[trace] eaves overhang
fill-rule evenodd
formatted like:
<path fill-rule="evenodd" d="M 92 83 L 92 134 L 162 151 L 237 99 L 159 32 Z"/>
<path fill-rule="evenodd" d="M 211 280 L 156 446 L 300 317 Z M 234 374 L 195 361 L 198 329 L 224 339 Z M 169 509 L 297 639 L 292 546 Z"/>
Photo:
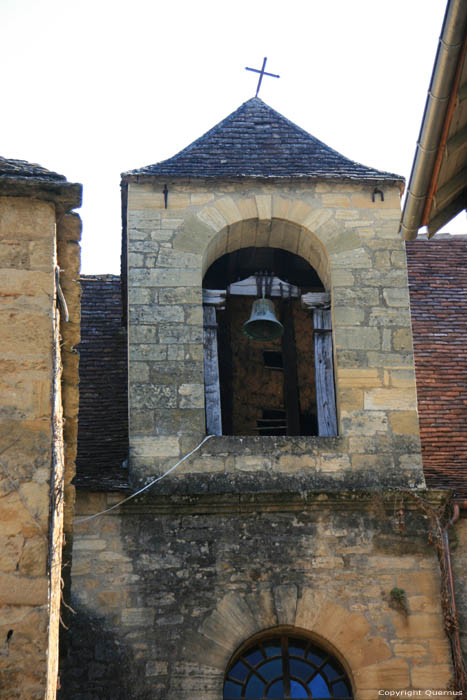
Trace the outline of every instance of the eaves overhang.
<path fill-rule="evenodd" d="M 467 70 L 465 59 L 467 43 L 467 3 L 463 0 L 449 0 L 447 6 L 432 75 L 401 220 L 400 231 L 405 240 L 414 240 L 422 226 L 428 226 L 429 238 L 467 206 Z"/>

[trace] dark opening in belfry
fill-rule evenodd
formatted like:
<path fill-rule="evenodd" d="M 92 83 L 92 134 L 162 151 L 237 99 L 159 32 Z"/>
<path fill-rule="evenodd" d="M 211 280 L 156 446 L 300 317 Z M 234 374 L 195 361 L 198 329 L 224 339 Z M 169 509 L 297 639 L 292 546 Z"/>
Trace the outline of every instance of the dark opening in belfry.
<path fill-rule="evenodd" d="M 208 432 L 227 435 L 303 435 L 336 434 L 336 427 L 332 426 L 326 431 L 320 430 L 318 411 L 316 340 L 313 305 L 329 308 L 329 298 L 315 270 L 304 258 L 281 249 L 248 247 L 221 256 L 208 270 L 203 283 L 206 407 Z M 333 377 L 329 402 L 335 410 Z"/>

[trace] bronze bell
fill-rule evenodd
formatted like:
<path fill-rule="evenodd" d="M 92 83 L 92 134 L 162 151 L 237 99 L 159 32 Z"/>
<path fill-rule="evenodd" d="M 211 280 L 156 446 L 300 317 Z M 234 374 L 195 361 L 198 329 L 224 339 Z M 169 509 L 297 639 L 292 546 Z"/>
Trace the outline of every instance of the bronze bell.
<path fill-rule="evenodd" d="M 251 313 L 249 320 L 244 323 L 242 329 L 244 334 L 253 340 L 266 341 L 272 340 L 281 337 L 284 331 L 284 328 L 281 322 L 277 320 L 273 302 L 269 299 L 261 298 L 254 301 Z"/>

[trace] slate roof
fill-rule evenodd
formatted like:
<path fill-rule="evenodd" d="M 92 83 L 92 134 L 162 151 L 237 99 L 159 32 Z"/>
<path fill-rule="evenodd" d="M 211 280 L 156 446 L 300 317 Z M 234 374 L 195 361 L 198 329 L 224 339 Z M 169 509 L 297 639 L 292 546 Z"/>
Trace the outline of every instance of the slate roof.
<path fill-rule="evenodd" d="M 423 462 L 427 486 L 435 488 L 452 488 L 458 498 L 467 499 L 467 253 L 467 236 L 450 236 L 446 234 L 437 236 L 430 241 L 422 238 L 406 244 L 417 384 L 418 402 Z"/>
<path fill-rule="evenodd" d="M 127 362 L 126 333 L 121 324 L 122 314 L 122 303 L 120 277 L 111 275 L 81 276 L 82 295 L 81 310 L 81 341 L 77 348 L 80 354 L 80 390 L 78 436 L 77 471 L 76 483 L 89 488 L 96 487 L 112 490 L 125 487 L 127 483 L 127 471 L 122 465 L 128 454 Z"/>
<path fill-rule="evenodd" d="M 332 179 L 404 182 L 404 177 L 370 168 L 345 157 L 287 119 L 255 96 L 243 104 L 234 112 L 190 145 L 168 160 L 121 174 L 125 180 L 135 176 L 159 176 L 193 178 L 209 178 L 213 177 L 232 178 L 246 177 L 261 178 L 299 178 Z"/>
<path fill-rule="evenodd" d="M 36 179 L 48 181 L 55 181 L 66 182 L 65 176 L 59 174 L 49 170 L 37 164 L 28 162 L 23 160 L 8 159 L 0 156 L 0 178 L 23 178 Z"/>
<path fill-rule="evenodd" d="M 68 182 L 64 176 L 45 168 L 40 165 L 22 160 L 4 158 L 0 156 L 0 195 L 33 197 L 40 200 L 50 201 L 59 206 L 61 211 L 69 211 L 80 206 L 82 197 L 82 188 L 80 184 Z"/>
<path fill-rule="evenodd" d="M 429 241 L 421 239 L 406 244 L 408 266 L 423 463 L 428 487 L 433 488 L 452 488 L 458 498 L 467 499 L 467 274 L 467 237 L 440 235 Z M 80 408 L 76 483 L 82 487 L 109 490 L 125 488 L 128 474 L 121 464 L 127 457 L 128 432 L 127 413 L 127 367 L 126 338 L 121 325 L 122 307 L 119 276 L 82 276 L 82 340 L 80 346 Z"/>

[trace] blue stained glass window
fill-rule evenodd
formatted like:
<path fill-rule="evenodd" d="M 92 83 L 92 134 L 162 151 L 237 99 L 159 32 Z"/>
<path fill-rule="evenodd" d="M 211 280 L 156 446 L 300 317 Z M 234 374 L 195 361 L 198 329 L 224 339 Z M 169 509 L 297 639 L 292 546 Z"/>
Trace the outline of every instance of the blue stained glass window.
<path fill-rule="evenodd" d="M 263 655 L 259 649 L 255 649 L 246 655 L 245 656 L 246 661 L 247 660 L 250 665 L 255 666 L 259 663 L 264 659 Z"/>
<path fill-rule="evenodd" d="M 282 668 L 282 659 L 274 659 L 276 660 L 269 661 L 259 666 L 258 670 L 263 678 L 265 678 L 269 682 L 274 679 L 282 676 L 283 669 Z"/>
<path fill-rule="evenodd" d="M 284 696 L 283 680 L 281 679 L 273 684 L 269 689 L 267 693 L 267 698 L 272 698 L 281 700 Z"/>
<path fill-rule="evenodd" d="M 308 685 L 311 691 L 313 697 L 318 698 L 330 698 L 331 696 L 328 685 L 320 674 L 319 674 L 312 679 Z"/>
<path fill-rule="evenodd" d="M 305 644 L 302 648 L 296 644 L 289 646 L 289 654 L 297 656 L 304 657 L 305 653 Z"/>
<path fill-rule="evenodd" d="M 265 685 L 256 675 L 252 675 L 249 680 L 246 686 L 245 693 L 244 697 L 249 698 L 262 698 L 264 695 Z"/>
<path fill-rule="evenodd" d="M 291 698 L 308 698 L 309 696 L 304 686 L 303 686 L 298 682 L 294 680 L 291 680 L 290 683 L 291 694 Z"/>
<path fill-rule="evenodd" d="M 242 661 L 240 661 L 233 666 L 229 673 L 229 676 L 238 680 L 243 681 L 245 680 L 250 670 L 244 665 Z"/>
<path fill-rule="evenodd" d="M 325 675 L 328 680 L 334 680 L 342 675 L 342 673 L 337 671 L 334 667 L 329 664 L 325 664 L 327 665 L 323 668 L 323 671 Z"/>
<path fill-rule="evenodd" d="M 282 653 L 280 640 L 273 640 L 273 641 L 266 643 L 268 644 L 263 644 L 263 648 L 264 650 L 268 656 L 272 656 L 281 655 Z"/>
<path fill-rule="evenodd" d="M 338 697 L 349 698 L 351 698 L 351 696 L 348 689 L 346 685 L 343 681 L 339 681 L 339 682 L 332 686 L 334 695 Z"/>
<path fill-rule="evenodd" d="M 310 665 L 303 661 L 297 659 L 291 658 L 290 661 L 290 669 L 291 675 L 299 678 L 305 681 L 310 677 L 314 670 Z"/>
<path fill-rule="evenodd" d="M 242 686 L 236 684 L 232 682 L 227 680 L 224 686 L 224 697 L 233 698 L 240 698 L 242 691 Z"/>
<path fill-rule="evenodd" d="M 279 635 L 264 637 L 259 644 L 257 640 L 234 658 L 226 673 L 224 688 L 224 700 L 236 700 L 236 698 L 247 698 L 251 700 L 278 700 L 312 698 L 319 700 L 327 698 L 352 698 L 351 686 L 340 663 L 326 651 L 313 644 L 303 636 Z"/>

